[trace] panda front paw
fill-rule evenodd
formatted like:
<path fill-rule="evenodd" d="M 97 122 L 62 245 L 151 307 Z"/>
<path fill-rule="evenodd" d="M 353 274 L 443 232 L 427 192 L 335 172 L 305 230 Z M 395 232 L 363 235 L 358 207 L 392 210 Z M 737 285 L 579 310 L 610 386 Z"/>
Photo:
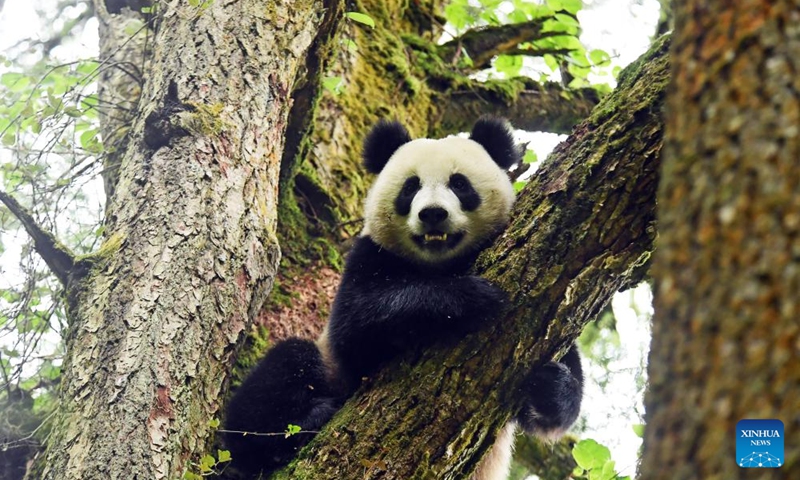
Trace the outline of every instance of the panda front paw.
<path fill-rule="evenodd" d="M 484 278 L 472 275 L 465 278 L 469 281 L 468 290 L 465 294 L 467 301 L 466 314 L 474 316 L 482 320 L 488 317 L 497 317 L 502 313 L 508 303 L 508 296 L 504 290 L 492 282 Z"/>
<path fill-rule="evenodd" d="M 524 401 L 522 410 L 517 417 L 517 421 L 527 433 L 549 438 L 559 438 L 574 423 L 579 415 L 582 392 L 581 382 L 573 374 L 567 366 L 558 362 L 550 362 L 531 371 L 521 387 Z"/>

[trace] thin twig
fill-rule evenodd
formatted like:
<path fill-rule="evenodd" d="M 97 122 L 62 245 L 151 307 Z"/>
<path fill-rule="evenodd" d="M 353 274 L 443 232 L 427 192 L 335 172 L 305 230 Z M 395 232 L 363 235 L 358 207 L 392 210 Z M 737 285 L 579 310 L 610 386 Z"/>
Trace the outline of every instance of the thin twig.
<path fill-rule="evenodd" d="M 4 191 L 0 190 L 0 200 L 21 223 L 34 242 L 35 249 L 62 284 L 66 286 L 69 275 L 75 264 L 74 256 L 71 251 L 57 240 L 55 236 L 43 229 L 26 208 L 21 205 L 11 196 Z"/>

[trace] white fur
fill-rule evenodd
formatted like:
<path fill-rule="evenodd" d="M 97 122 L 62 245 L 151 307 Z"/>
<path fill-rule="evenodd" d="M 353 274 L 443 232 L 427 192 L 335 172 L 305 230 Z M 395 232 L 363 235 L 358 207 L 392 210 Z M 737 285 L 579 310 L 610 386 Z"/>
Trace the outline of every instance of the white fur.
<path fill-rule="evenodd" d="M 395 253 L 423 263 L 436 263 L 456 257 L 471 249 L 506 225 L 514 198 L 513 187 L 505 171 L 498 166 L 479 143 L 455 136 L 437 140 L 418 139 L 405 144 L 398 149 L 378 176 L 366 199 L 364 235 L 369 235 L 378 244 Z M 428 206 L 438 206 L 448 210 L 448 219 L 444 226 L 446 233 L 465 233 L 464 237 L 455 248 L 442 252 L 433 252 L 419 248 L 411 237 L 425 233 L 418 217 L 419 211 Z M 457 196 L 447 187 L 450 176 L 455 173 L 460 173 L 466 176 L 481 198 L 481 204 L 474 212 L 463 211 Z M 410 215 L 404 217 L 396 214 L 394 202 L 406 179 L 415 175 L 421 179 L 421 188 L 412 202 Z"/>
<path fill-rule="evenodd" d="M 494 444 L 490 450 L 481 461 L 475 473 L 469 480 L 504 480 L 508 478 L 512 458 L 516 429 L 516 422 L 510 421 L 498 434 Z"/>

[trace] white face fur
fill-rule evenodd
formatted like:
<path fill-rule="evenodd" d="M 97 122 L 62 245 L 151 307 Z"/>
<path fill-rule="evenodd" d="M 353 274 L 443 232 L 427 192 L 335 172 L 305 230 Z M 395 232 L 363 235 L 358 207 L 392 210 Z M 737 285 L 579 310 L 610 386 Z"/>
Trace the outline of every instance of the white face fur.
<path fill-rule="evenodd" d="M 368 235 L 378 244 L 394 253 L 421 263 L 435 264 L 458 257 L 476 248 L 506 225 L 514 199 L 513 187 L 505 171 L 496 164 L 482 146 L 473 140 L 456 137 L 450 137 L 438 140 L 418 139 L 402 145 L 392 156 L 377 178 L 366 198 L 364 235 Z M 446 218 L 433 223 L 425 212 L 433 212 L 432 208 L 446 210 Z M 464 182 L 473 190 L 465 204 Z M 469 205 L 475 201 L 475 193 L 479 199 L 479 206 Z M 417 176 L 418 182 L 409 179 Z M 453 182 L 460 177 L 462 182 Z M 443 214 L 438 210 L 439 219 Z"/>

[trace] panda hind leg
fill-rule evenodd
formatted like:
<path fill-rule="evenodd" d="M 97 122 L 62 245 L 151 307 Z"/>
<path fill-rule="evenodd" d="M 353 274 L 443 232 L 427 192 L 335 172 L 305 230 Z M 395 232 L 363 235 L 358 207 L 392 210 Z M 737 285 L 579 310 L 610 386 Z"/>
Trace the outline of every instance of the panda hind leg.
<path fill-rule="evenodd" d="M 583 376 L 580 357 L 576 346 L 574 345 L 559 362 L 552 361 L 532 370 L 528 375 L 522 386 L 523 406 L 516 420 L 526 433 L 549 439 L 556 439 L 565 433 L 579 416 L 583 386 Z"/>
<path fill-rule="evenodd" d="M 314 343 L 306 340 L 291 338 L 278 343 L 268 351 L 237 390 L 229 402 L 225 416 L 224 443 L 231 452 L 232 464 L 236 469 L 246 473 L 270 472 L 290 462 L 304 445 L 313 438 L 314 433 L 304 433 L 319 430 L 336 412 L 342 403 L 334 395 L 326 375 L 326 369 L 319 351 Z M 297 433 L 287 437 L 283 434 L 290 424 L 300 426 L 303 433 Z"/>

